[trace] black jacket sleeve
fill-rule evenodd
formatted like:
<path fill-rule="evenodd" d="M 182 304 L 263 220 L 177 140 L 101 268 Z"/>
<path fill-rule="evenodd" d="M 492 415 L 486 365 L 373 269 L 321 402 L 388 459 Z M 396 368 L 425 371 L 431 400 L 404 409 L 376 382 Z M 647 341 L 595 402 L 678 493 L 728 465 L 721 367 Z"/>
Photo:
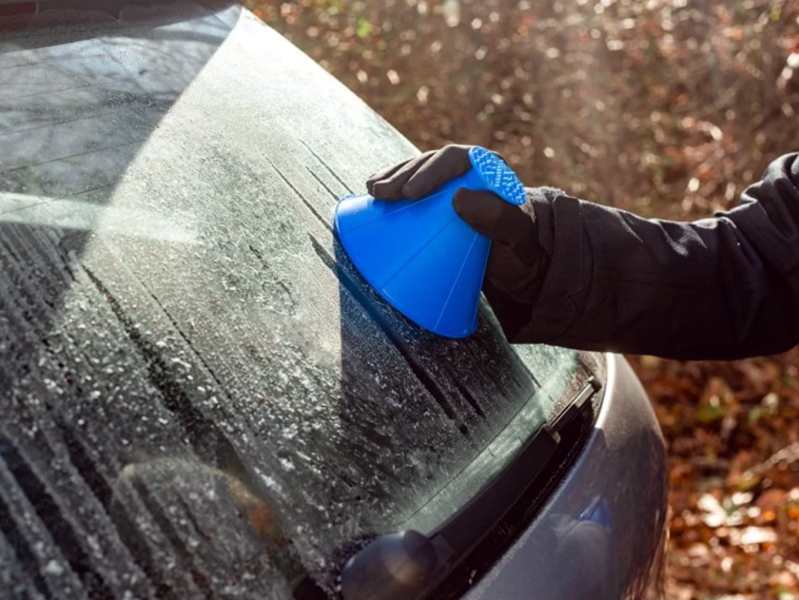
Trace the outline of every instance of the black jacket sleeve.
<path fill-rule="evenodd" d="M 799 154 L 788 154 L 772 162 L 761 180 L 744 191 L 740 207 L 696 222 L 677 222 L 642 218 L 628 212 L 575 199 L 553 188 L 537 188 L 531 192 L 541 246 L 550 257 L 536 301 L 525 308 L 525 319 L 517 319 L 508 335 L 514 342 L 542 342 L 576 348 L 647 354 L 683 359 L 729 359 L 782 352 L 799 343 Z"/>

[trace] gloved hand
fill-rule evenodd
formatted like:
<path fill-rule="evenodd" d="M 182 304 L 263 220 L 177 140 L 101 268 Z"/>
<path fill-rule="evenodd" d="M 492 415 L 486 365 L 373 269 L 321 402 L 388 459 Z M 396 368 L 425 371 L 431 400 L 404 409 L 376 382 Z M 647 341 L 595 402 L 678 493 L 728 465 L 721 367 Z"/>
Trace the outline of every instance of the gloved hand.
<path fill-rule="evenodd" d="M 493 241 L 483 289 L 509 338 L 529 317 L 529 306 L 533 304 L 540 288 L 548 258 L 539 243 L 534 210 L 529 200 L 522 206 L 511 205 L 492 193 L 461 188 L 454 196 L 454 209 L 470 226 Z M 415 158 L 402 162 L 372 176 L 366 181 L 369 194 L 381 199 L 419 199 L 453 178 L 464 174 L 471 166 L 468 154 L 470 145 L 448 145 L 440 149 L 427 152 Z"/>

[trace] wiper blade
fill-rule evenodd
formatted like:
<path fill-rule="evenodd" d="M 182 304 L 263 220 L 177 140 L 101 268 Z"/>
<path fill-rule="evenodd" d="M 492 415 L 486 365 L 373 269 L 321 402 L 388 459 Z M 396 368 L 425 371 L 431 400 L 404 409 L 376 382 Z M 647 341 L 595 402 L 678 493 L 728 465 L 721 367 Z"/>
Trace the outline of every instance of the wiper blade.
<path fill-rule="evenodd" d="M 590 407 L 589 401 L 602 385 L 592 377 L 563 410 L 535 433 L 521 446 L 513 460 L 455 514 L 429 536 L 413 530 L 381 535 L 349 560 L 342 572 L 342 595 L 345 600 L 406 600 L 422 597 L 441 582 L 463 558 L 467 556 L 517 502 L 548 464 L 559 448 L 562 432 L 576 420 L 588 415 Z"/>

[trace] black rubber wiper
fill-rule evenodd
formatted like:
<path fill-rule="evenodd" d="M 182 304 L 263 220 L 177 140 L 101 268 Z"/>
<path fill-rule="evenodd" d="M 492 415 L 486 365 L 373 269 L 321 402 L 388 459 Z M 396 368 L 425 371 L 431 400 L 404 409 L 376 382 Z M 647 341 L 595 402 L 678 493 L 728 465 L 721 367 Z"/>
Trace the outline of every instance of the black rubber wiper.
<path fill-rule="evenodd" d="M 501 471 L 474 497 L 440 527 L 429 535 L 412 530 L 383 535 L 377 538 L 349 560 L 342 571 L 341 590 L 344 600 L 411 600 L 423 597 L 437 586 L 479 543 L 496 525 L 546 468 L 561 444 L 561 432 L 576 420 L 590 416 L 590 399 L 602 386 L 592 377 L 564 410 L 529 438 L 518 451 L 514 459 Z"/>

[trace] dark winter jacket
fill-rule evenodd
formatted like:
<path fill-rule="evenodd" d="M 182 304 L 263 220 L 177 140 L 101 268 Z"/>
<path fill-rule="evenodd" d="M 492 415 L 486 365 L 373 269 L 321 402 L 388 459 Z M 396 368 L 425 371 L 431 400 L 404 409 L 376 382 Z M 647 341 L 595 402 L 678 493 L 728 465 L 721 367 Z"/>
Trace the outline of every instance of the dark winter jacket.
<path fill-rule="evenodd" d="M 486 292 L 512 342 L 542 342 L 579 348 L 650 354 L 685 359 L 728 359 L 781 352 L 799 344 L 799 154 L 788 154 L 771 163 L 761 180 L 744 191 L 740 207 L 694 223 L 645 219 L 625 211 L 578 200 L 550 187 L 531 190 L 540 244 L 548 256 L 548 265 L 542 272 L 541 289 L 532 305 L 517 304 L 486 288 Z"/>

